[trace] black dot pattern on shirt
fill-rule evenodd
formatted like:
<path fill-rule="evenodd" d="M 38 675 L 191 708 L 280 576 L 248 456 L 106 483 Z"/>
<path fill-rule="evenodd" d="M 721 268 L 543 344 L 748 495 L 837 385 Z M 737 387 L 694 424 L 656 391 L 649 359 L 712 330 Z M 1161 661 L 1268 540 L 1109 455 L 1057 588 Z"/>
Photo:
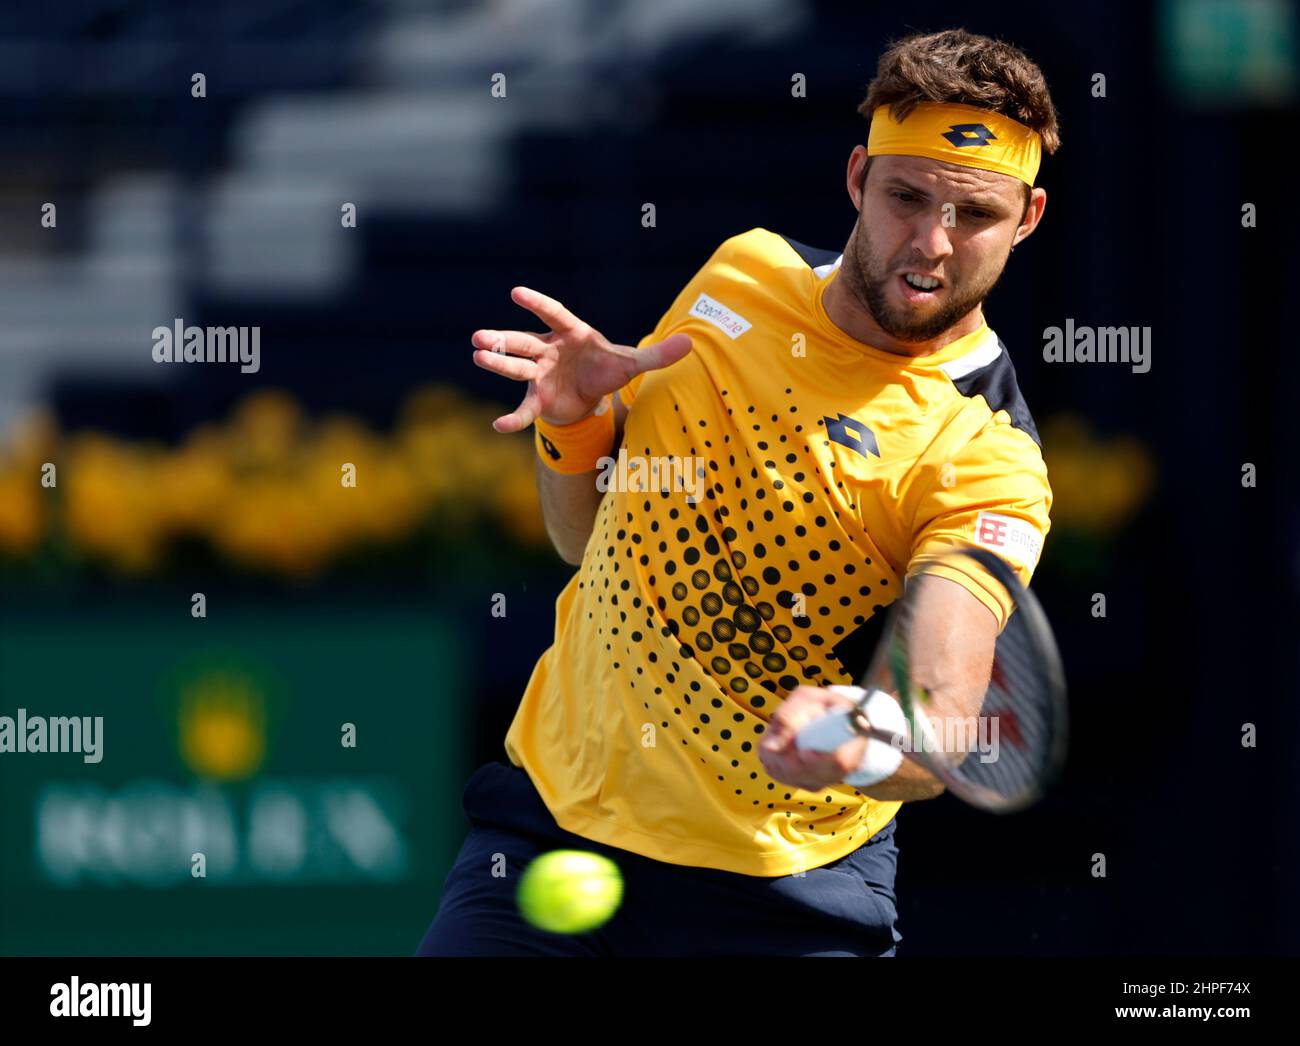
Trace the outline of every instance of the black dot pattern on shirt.
<path fill-rule="evenodd" d="M 850 826 L 835 820 L 849 809 L 813 818 L 819 805 L 781 792 L 764 772 L 755 747 L 772 709 L 797 686 L 850 682 L 829 648 L 851 627 L 858 627 L 890 601 L 890 571 L 853 542 L 851 530 L 834 522 L 842 516 L 822 466 L 811 451 L 813 439 L 828 447 L 829 440 L 787 420 L 799 412 L 793 402 L 784 410 L 761 413 L 754 404 L 744 407 L 745 424 L 728 408 L 734 431 L 721 433 L 725 456 L 717 453 L 708 421 L 679 425 L 690 451 L 627 447 L 629 454 L 692 456 L 705 462 L 697 473 L 704 496 L 694 505 L 679 491 L 615 493 L 601 500 L 593 558 L 580 585 L 596 589 L 597 633 L 606 649 L 628 664 L 671 662 L 672 670 L 642 707 L 660 712 L 659 729 L 682 732 L 683 745 L 702 745 L 700 758 L 736 796 L 775 810 L 777 802 L 805 809 L 800 826 L 816 833 L 820 821 L 847 831 L 865 818 L 865 806 Z M 712 714 L 691 697 L 702 689 L 691 675 L 708 676 L 724 696 L 709 699 Z M 749 518 L 733 521 L 727 487 L 744 493 L 737 503 Z M 620 604 L 617 596 L 635 588 L 645 595 Z M 745 428 L 760 435 L 752 444 L 760 456 L 751 456 Z M 775 432 L 765 432 L 761 418 L 769 418 Z M 640 667 L 626 679 L 634 690 Z M 835 803 L 830 793 L 821 805 Z"/>

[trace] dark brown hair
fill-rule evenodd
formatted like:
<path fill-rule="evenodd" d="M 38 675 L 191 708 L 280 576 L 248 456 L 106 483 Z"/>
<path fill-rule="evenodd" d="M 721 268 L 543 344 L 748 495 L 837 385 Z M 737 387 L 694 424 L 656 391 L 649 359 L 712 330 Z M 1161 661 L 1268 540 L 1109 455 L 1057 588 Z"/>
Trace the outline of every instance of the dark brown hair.
<path fill-rule="evenodd" d="M 1041 69 L 1018 48 L 1010 44 L 959 29 L 927 34 L 916 34 L 893 42 L 878 61 L 876 74 L 868 86 L 866 97 L 857 110 L 869 120 L 877 107 L 888 104 L 895 119 L 901 121 L 921 102 L 964 104 L 996 112 L 1019 122 L 1040 134 L 1044 151 L 1052 155 L 1060 146 L 1059 120 Z"/>
<path fill-rule="evenodd" d="M 893 42 L 881 57 L 858 112 L 869 120 L 877 107 L 889 104 L 894 119 L 902 121 L 922 101 L 970 105 L 1006 115 L 1040 134 L 1043 148 L 1050 155 L 1060 147 L 1059 121 L 1045 79 L 1039 67 L 1018 48 L 1010 44 L 959 29 L 927 34 L 915 34 Z M 1032 188 L 1025 186 L 1023 211 L 1027 214 Z M 871 161 L 869 157 L 862 172 L 861 186 L 864 190 Z"/>

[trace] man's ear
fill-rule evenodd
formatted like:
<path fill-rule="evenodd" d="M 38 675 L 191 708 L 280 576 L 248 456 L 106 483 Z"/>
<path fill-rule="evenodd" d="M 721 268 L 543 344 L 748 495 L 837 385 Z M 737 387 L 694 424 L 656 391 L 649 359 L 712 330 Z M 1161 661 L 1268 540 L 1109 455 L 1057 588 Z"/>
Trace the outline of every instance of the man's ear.
<path fill-rule="evenodd" d="M 846 176 L 846 187 L 856 210 L 860 213 L 865 190 L 866 175 L 869 168 L 870 161 L 865 155 L 866 147 L 858 144 L 850 154 Z M 855 171 L 854 165 L 860 153 L 862 154 L 862 166 L 860 170 Z"/>
<path fill-rule="evenodd" d="M 1014 244 L 1017 245 L 1029 237 L 1037 227 L 1045 211 L 1047 199 L 1046 190 L 1040 187 L 1032 189 L 1030 204 L 1026 212 L 1025 217 L 1018 229 L 1027 226 L 1024 233 Z"/>

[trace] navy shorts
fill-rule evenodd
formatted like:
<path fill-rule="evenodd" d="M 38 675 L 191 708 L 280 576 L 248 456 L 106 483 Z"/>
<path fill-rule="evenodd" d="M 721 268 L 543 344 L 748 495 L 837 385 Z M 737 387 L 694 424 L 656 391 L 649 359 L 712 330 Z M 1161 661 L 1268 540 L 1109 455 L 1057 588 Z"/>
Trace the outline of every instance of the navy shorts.
<path fill-rule="evenodd" d="M 894 821 L 849 855 L 800 875 L 761 877 L 662 862 L 580 837 L 559 828 L 523 769 L 495 761 L 478 768 L 465 787 L 463 805 L 472 827 L 445 881 L 439 909 L 416 954 L 430 956 L 892 956 L 900 939 L 894 886 L 897 858 Z M 555 848 L 602 852 L 618 864 L 624 880 L 624 899 L 617 913 L 597 931 L 579 935 L 556 935 L 530 926 L 518 913 L 514 897 L 521 871 L 536 857 Z M 492 875 L 498 854 L 504 855 L 506 875 Z"/>

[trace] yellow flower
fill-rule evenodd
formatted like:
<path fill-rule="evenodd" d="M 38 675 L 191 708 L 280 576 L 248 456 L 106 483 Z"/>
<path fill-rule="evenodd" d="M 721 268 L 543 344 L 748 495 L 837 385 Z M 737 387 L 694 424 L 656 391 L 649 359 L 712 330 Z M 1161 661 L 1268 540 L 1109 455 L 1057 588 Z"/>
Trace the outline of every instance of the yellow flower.
<path fill-rule="evenodd" d="M 1155 480 L 1155 465 L 1150 451 L 1136 438 L 1124 437 L 1103 441 L 1094 437 L 1085 421 L 1074 415 L 1056 415 L 1043 426 L 1042 435 L 1050 481 L 1054 496 L 1052 514 L 1054 523 L 1101 532 L 1111 531 L 1126 524 L 1139 510 L 1149 494 Z"/>
<path fill-rule="evenodd" d="M 233 460 L 243 467 L 266 468 L 282 467 L 289 461 L 301 438 L 305 424 L 301 407 L 288 394 L 278 390 L 259 390 L 249 395 L 236 407 L 228 427 L 227 446 Z"/>
<path fill-rule="evenodd" d="M 506 530 L 520 542 L 534 548 L 545 547 L 549 541 L 546 531 L 534 475 L 529 472 L 507 477 L 498 485 L 496 503 L 498 516 Z"/>
<path fill-rule="evenodd" d="M 159 451 L 155 447 L 120 444 L 97 433 L 77 437 L 69 446 L 66 464 L 60 467 L 60 484 L 64 497 L 64 520 L 68 533 L 84 551 L 106 559 L 127 572 L 142 572 L 157 564 L 163 523 L 158 482 Z"/>
<path fill-rule="evenodd" d="M 161 462 L 159 473 L 160 507 L 166 527 L 172 532 L 197 535 L 203 533 L 231 495 L 235 480 L 221 440 L 208 433 L 198 438 L 192 437 L 175 453 Z"/>
<path fill-rule="evenodd" d="M 11 460 L 17 465 L 38 468 L 44 463 L 56 461 L 59 436 L 56 419 L 50 411 L 38 410 L 21 418 L 12 428 L 8 442 Z"/>
<path fill-rule="evenodd" d="M 337 415 L 312 424 L 292 397 L 282 391 L 261 390 L 246 397 L 223 423 L 199 425 L 176 449 L 128 442 L 91 431 L 62 440 L 49 413 L 31 415 L 11 433 L 8 455 L 0 458 L 0 553 L 29 554 L 56 518 L 77 550 L 127 572 L 157 569 L 171 538 L 203 537 L 221 554 L 252 569 L 305 577 L 326 568 L 337 556 L 362 543 L 399 543 L 431 523 L 443 543 L 473 540 L 473 529 L 484 518 L 496 518 L 517 540 L 531 544 L 546 542 L 533 475 L 534 462 L 530 435 L 502 436 L 490 424 L 509 407 L 472 401 L 453 386 L 437 385 L 415 390 L 402 406 L 394 432 L 380 436 L 352 417 Z M 39 487 L 40 466 L 48 460 L 59 466 L 59 487 L 48 492 Z M 1104 501 L 1123 504 L 1133 495 L 1119 488 Z M 356 486 L 343 487 L 344 464 L 355 469 Z"/>
<path fill-rule="evenodd" d="M 10 468 L 0 473 L 0 552 L 13 556 L 21 556 L 30 553 L 40 541 L 44 530 L 45 514 L 44 501 L 35 464 L 22 469 Z"/>
<path fill-rule="evenodd" d="M 292 576 L 305 577 L 317 573 L 329 562 L 340 544 L 338 530 L 311 491 L 299 483 L 290 485 L 281 480 L 258 478 L 239 484 L 224 504 L 210 535 L 217 548 L 230 558 L 252 568 L 278 570 Z"/>

